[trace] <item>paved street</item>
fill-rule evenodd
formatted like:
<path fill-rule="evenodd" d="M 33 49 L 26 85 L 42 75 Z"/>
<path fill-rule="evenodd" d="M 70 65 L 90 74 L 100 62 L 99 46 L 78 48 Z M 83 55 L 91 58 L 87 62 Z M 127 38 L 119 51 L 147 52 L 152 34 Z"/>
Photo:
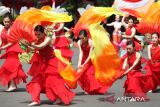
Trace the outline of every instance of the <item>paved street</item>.
<path fill-rule="evenodd" d="M 114 84 L 105 95 L 84 95 L 83 92 L 79 86 L 76 90 L 72 90 L 77 93 L 77 94 L 72 103 L 69 107 L 108 107 L 145 107 L 159 107 L 160 103 L 160 93 L 149 93 L 148 95 L 150 99 L 150 101 L 148 102 L 123 102 L 125 101 L 116 102 L 115 104 L 109 103 L 111 102 L 106 101 L 106 98 L 110 96 L 115 95 L 115 98 L 121 98 L 123 95 L 123 90 L 124 92 L 123 85 L 125 78 L 124 79 L 116 81 Z M 3 92 L 6 88 L 7 87 L 3 88 L 0 85 L 0 107 L 27 107 L 27 105 L 31 102 L 31 98 L 29 94 L 25 91 L 25 84 L 21 84 L 17 87 L 19 87 L 18 91 L 10 93 Z M 41 96 L 41 101 L 42 101 L 40 106 L 43 107 L 60 107 L 65 105 L 55 105 L 51 102 L 49 102 L 47 98 L 43 93 Z M 78 50 L 76 49 L 74 49 L 75 53 L 75 55 L 73 58 L 74 68 L 77 64 L 77 60 Z M 26 73 L 27 71 L 30 66 L 31 65 L 26 64 L 25 63 L 23 67 L 25 71 Z M 0 65 L 2 65 L 3 61 L 4 60 L 0 60 Z M 28 81 L 30 81 L 30 78 L 28 78 Z"/>

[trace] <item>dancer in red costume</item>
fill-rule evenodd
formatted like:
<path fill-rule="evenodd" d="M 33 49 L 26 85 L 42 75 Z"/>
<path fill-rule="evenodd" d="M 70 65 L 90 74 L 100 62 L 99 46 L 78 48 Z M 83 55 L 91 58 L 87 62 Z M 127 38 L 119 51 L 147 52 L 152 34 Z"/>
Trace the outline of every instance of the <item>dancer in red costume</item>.
<path fill-rule="evenodd" d="M 56 37 L 54 45 L 55 49 L 60 49 L 63 57 L 67 58 L 70 62 L 71 60 L 71 59 L 74 53 L 73 52 L 70 48 L 69 50 L 70 42 L 67 38 L 68 37 L 65 37 L 64 27 L 64 23 L 57 23 L 54 28 L 55 29 L 55 33 Z"/>
<path fill-rule="evenodd" d="M 122 69 L 125 71 L 123 75 L 123 76 L 127 75 L 127 80 L 126 80 L 124 85 L 125 91 L 125 93 L 123 93 L 127 96 L 134 97 L 144 97 L 142 98 L 146 99 L 146 94 L 148 91 L 150 89 L 146 86 L 148 86 L 146 81 L 147 77 L 144 77 L 146 76 L 142 74 L 141 69 L 142 68 L 141 65 L 141 57 L 140 53 L 136 52 L 135 49 L 135 45 L 133 41 L 128 41 L 127 44 L 127 55 L 124 62 Z M 128 64 L 128 69 L 127 67 Z"/>
<path fill-rule="evenodd" d="M 17 89 L 17 83 L 18 85 L 21 81 L 26 82 L 26 79 L 27 77 L 24 72 L 22 68 L 22 66 L 19 60 L 18 55 L 18 54 L 22 52 L 22 50 L 19 45 L 18 43 L 9 43 L 7 40 L 7 36 L 9 35 L 9 31 L 12 23 L 12 19 L 11 15 L 7 13 L 3 17 L 4 28 L 1 34 L 1 39 L 2 43 L 0 49 L 1 50 L 7 49 L 6 50 L 6 52 L 0 57 L 1 59 L 4 58 L 6 59 L 2 66 L 1 65 L 0 72 L 0 81 L 3 86 L 4 86 L 8 85 L 8 89 L 6 91 L 8 92 L 13 91 Z"/>
<path fill-rule="evenodd" d="M 124 21 L 126 16 L 125 15 L 122 19 L 122 22 L 126 29 L 126 31 L 125 35 L 122 35 L 122 37 L 128 41 L 133 40 L 134 41 L 136 50 L 139 51 L 142 49 L 141 42 L 137 39 L 135 37 L 136 33 L 136 29 L 134 23 L 134 21 L 131 17 L 128 21 L 128 23 L 125 23 Z"/>
<path fill-rule="evenodd" d="M 80 72 L 81 70 L 82 74 L 79 80 L 79 83 L 81 87 L 86 93 L 87 94 L 105 94 L 107 91 L 108 87 L 103 86 L 99 83 L 98 82 L 95 78 L 95 70 L 94 66 L 91 61 L 91 54 L 93 50 L 94 46 L 93 48 L 92 40 L 87 37 L 87 32 L 85 30 L 81 30 L 79 34 L 80 41 L 79 39 L 78 44 L 78 46 L 80 51 L 79 56 L 78 67 Z"/>
<path fill-rule="evenodd" d="M 155 92 L 158 85 L 159 87 L 160 83 L 160 51 L 159 38 L 159 34 L 157 33 L 153 33 L 152 36 L 152 42 L 148 47 L 148 56 L 149 60 L 145 66 L 146 67 L 144 67 L 147 71 L 146 75 L 148 75 L 152 77 L 149 82 L 150 82 L 151 86 L 150 86 L 152 91 L 154 92 L 154 90 Z"/>
<path fill-rule="evenodd" d="M 52 45 L 53 46 L 52 42 L 52 38 L 48 36 L 45 36 L 44 32 L 44 28 L 40 25 L 37 25 L 34 30 L 36 35 L 38 39 L 36 43 L 37 44 L 33 43 L 27 47 L 34 49 L 32 48 L 34 48 L 36 53 L 35 52 L 33 59 L 32 57 L 32 62 L 33 64 L 30 70 L 29 71 L 29 75 L 30 73 L 33 77 L 30 83 L 28 84 L 27 85 L 27 90 L 31 96 L 33 102 L 29 104 L 29 106 L 38 105 L 40 104 L 40 93 L 43 92 L 45 93 L 49 100 L 54 101 L 58 102 L 56 103 L 60 103 L 62 102 L 65 104 L 69 104 L 72 100 L 75 95 L 76 94 L 72 92 L 67 88 L 63 79 L 60 75 L 58 71 L 58 63 L 60 63 L 61 62 L 57 59 L 53 53 L 54 49 L 53 51 Z M 25 45 L 27 45 L 26 43 Z"/>

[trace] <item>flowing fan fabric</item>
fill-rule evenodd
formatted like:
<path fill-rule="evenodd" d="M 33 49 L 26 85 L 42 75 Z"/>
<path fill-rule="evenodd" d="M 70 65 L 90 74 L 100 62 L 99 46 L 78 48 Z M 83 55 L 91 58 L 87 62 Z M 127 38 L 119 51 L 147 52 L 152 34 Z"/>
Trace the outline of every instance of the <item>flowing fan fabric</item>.
<path fill-rule="evenodd" d="M 117 11 L 115 8 L 107 7 L 92 7 L 88 9 L 82 14 L 82 15 L 77 23 L 74 28 L 75 37 L 77 37 L 80 31 L 82 30 L 86 30 L 89 35 L 90 35 L 89 31 L 88 30 L 89 25 L 99 22 L 103 21 L 105 18 L 111 16 L 112 14 L 116 14 L 123 15 L 122 13 Z"/>
<path fill-rule="evenodd" d="M 94 49 L 92 57 L 92 61 L 96 70 L 95 75 L 96 78 L 101 84 L 106 85 L 107 85 L 109 88 L 112 84 L 117 78 L 120 74 L 119 75 L 120 66 L 121 62 L 119 57 L 114 47 L 110 41 L 109 36 L 109 35 L 102 26 L 98 23 L 97 24 L 93 24 L 89 26 L 89 30 L 91 34 L 94 46 Z"/>
<path fill-rule="evenodd" d="M 108 35 L 108 34 L 102 26 L 100 26 L 100 22 L 106 18 L 113 14 L 116 14 L 123 15 L 122 13 L 118 12 L 117 11 L 117 10 L 113 8 L 101 7 L 91 7 L 83 13 L 81 17 L 77 23 L 74 29 L 74 33 L 76 33 L 78 34 L 80 30 L 87 30 L 90 34 L 92 41 L 93 39 L 94 50 L 92 56 L 92 61 L 94 65 L 95 69 L 95 76 L 98 81 L 103 85 L 110 87 L 120 74 L 119 75 L 120 65 L 121 61 L 114 47 L 110 41 Z"/>
<path fill-rule="evenodd" d="M 121 9 L 122 12 L 125 12 L 131 15 L 132 16 L 136 17 L 137 18 L 143 18 L 144 16 L 144 14 L 139 12 L 135 10 L 129 9 L 123 8 L 125 9 Z"/>
<path fill-rule="evenodd" d="M 65 81 L 68 86 L 73 89 L 75 89 L 77 86 L 78 75 L 77 75 L 69 61 L 66 59 L 61 55 L 61 51 L 59 49 L 55 49 L 54 52 L 56 57 L 61 61 L 67 65 L 61 64 L 63 63 L 58 63 L 58 70 L 60 73 L 60 74 Z"/>
<path fill-rule="evenodd" d="M 10 8 L 4 6 L 0 6 L 0 16 L 4 16 L 3 15 L 10 12 Z"/>
<path fill-rule="evenodd" d="M 156 32 L 160 33 L 160 2 L 157 2 L 155 3 L 150 7 L 148 11 L 145 15 L 143 19 L 141 20 L 140 24 L 138 24 L 137 30 L 141 33 L 145 34 L 146 33 L 151 33 Z"/>
<path fill-rule="evenodd" d="M 72 21 L 72 17 L 67 14 L 63 14 L 57 13 L 50 11 L 39 9 L 29 9 L 31 10 L 27 10 L 26 12 L 22 14 L 16 19 L 11 28 L 9 37 L 8 38 L 9 41 L 11 42 L 15 42 L 23 38 L 24 38 L 29 41 L 34 41 L 36 38 L 34 34 L 34 28 L 35 26 L 44 22 L 68 22 Z"/>
<path fill-rule="evenodd" d="M 114 0 L 113 8 L 114 7 L 118 9 L 118 10 L 125 9 L 131 9 L 141 13 L 146 14 L 146 13 L 150 7 L 155 1 L 156 0 Z"/>

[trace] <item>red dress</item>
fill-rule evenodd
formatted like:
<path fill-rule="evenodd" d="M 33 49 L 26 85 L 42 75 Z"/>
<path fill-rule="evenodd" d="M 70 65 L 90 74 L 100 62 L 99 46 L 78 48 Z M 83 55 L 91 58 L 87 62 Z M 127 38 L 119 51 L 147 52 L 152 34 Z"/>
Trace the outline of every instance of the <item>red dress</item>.
<path fill-rule="evenodd" d="M 135 37 L 131 40 L 133 40 L 135 44 L 136 51 L 140 51 L 142 48 L 142 47 L 139 40 L 138 41 Z M 132 32 L 131 29 L 134 27 L 128 27 L 126 30 L 126 34 L 127 36 L 131 36 Z"/>
<path fill-rule="evenodd" d="M 151 50 L 151 60 L 148 61 L 144 68 L 147 72 L 146 71 L 146 75 L 150 78 L 148 82 L 151 84 L 149 84 L 151 88 L 151 90 L 155 90 L 156 89 L 159 84 L 160 86 L 160 47 L 158 46 L 153 47 L 152 45 Z"/>
<path fill-rule="evenodd" d="M 26 82 L 26 79 L 27 77 L 24 72 L 22 68 L 22 66 L 19 60 L 18 55 L 20 53 L 22 53 L 22 49 L 20 47 L 18 43 L 15 44 L 6 49 L 6 51 L 0 58 L 0 59 L 4 59 L 2 58 L 6 59 L 2 66 L 1 65 L 0 72 L 0 82 L 1 82 L 3 86 L 5 86 L 12 80 L 14 80 L 15 84 L 19 84 L 21 81 Z M 5 29 L 4 28 L 1 34 L 2 46 L 6 45 L 8 43 L 7 40 L 8 31 Z"/>
<path fill-rule="evenodd" d="M 107 92 L 108 88 L 109 87 L 103 86 L 95 79 L 95 70 L 94 66 L 91 61 L 91 59 L 85 66 L 84 64 L 83 73 L 79 79 L 79 84 L 83 90 L 89 94 L 105 94 Z M 81 46 L 83 52 L 82 63 L 83 64 L 86 60 L 89 54 L 90 48 L 89 44 L 87 43 L 82 43 Z"/>
<path fill-rule="evenodd" d="M 119 51 L 119 45 L 121 41 L 122 37 L 121 39 L 121 32 L 119 28 L 118 30 L 114 30 L 112 35 L 113 39 L 112 43 L 114 47 L 116 49 L 117 55 Z"/>
<path fill-rule="evenodd" d="M 69 104 L 72 100 L 75 95 L 76 94 L 72 92 L 66 87 L 65 82 L 61 76 L 60 75 L 58 71 L 58 62 L 61 62 L 54 56 L 52 47 L 48 46 L 46 46 L 46 47 L 40 50 L 39 49 L 39 54 L 37 51 L 32 58 L 31 63 L 33 64 L 29 71 L 29 75 L 30 73 L 33 77 L 30 83 L 26 84 L 28 85 L 26 86 L 27 90 L 32 97 L 32 101 L 34 101 L 40 103 L 40 93 L 42 92 L 46 93 L 46 97 L 47 96 L 49 100 L 54 101 L 59 97 L 64 104 Z"/>
<path fill-rule="evenodd" d="M 113 42 L 117 43 L 116 44 L 116 45 L 120 43 L 121 41 L 121 32 L 119 28 L 116 32 L 116 30 L 114 31 L 113 32 Z"/>
<path fill-rule="evenodd" d="M 70 42 L 65 36 L 65 32 L 63 30 L 59 30 L 61 31 L 56 32 L 56 37 L 54 45 L 55 49 L 60 49 L 61 52 L 63 57 L 64 57 L 71 61 L 71 59 L 74 53 L 73 52 L 69 47 L 70 43 Z M 60 25 L 58 23 L 55 27 L 56 30 Z"/>
<path fill-rule="evenodd" d="M 127 75 L 127 79 L 124 84 L 125 91 L 125 95 L 130 95 L 134 97 L 138 96 L 139 97 L 146 97 L 146 96 L 145 92 L 146 94 L 149 90 L 149 88 L 147 82 L 146 83 L 147 78 L 146 76 L 142 74 L 141 69 L 142 68 L 141 65 L 141 61 L 139 61 L 139 63 L 135 66 L 133 70 L 130 71 Z M 136 52 L 133 53 L 133 54 L 128 57 L 128 64 L 130 68 L 134 63 L 136 59 Z"/>

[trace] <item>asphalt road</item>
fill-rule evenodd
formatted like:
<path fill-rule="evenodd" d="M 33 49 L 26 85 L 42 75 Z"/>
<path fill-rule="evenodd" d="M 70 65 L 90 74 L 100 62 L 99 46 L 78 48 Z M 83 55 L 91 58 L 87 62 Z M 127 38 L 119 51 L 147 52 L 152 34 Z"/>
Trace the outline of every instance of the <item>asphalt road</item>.
<path fill-rule="evenodd" d="M 109 107 L 148 107 L 160 107 L 157 105 L 160 105 L 160 94 L 159 92 L 155 93 L 148 93 L 148 97 L 150 98 L 150 101 L 146 102 L 129 102 L 121 101 L 113 103 L 107 101 L 107 98 L 114 95 L 115 99 L 122 98 L 123 94 L 124 91 L 123 86 L 125 79 L 124 77 L 122 80 L 117 80 L 113 85 L 108 91 L 105 95 L 85 95 L 84 96 L 83 91 L 79 86 L 77 89 L 73 90 L 77 95 L 69 106 L 70 107 Z M 27 107 L 27 105 L 31 102 L 31 98 L 29 94 L 25 91 L 25 83 L 24 85 L 23 83 L 18 86 L 20 88 L 15 92 L 8 93 L 3 91 L 7 88 L 5 87 L 1 87 L 0 85 L 0 107 Z M 39 106 L 46 107 L 60 107 L 65 105 L 56 105 L 52 102 L 48 101 L 47 96 L 46 98 L 45 94 L 42 94 L 41 97 L 41 105 Z M 77 64 L 78 49 L 74 49 L 75 53 L 73 60 L 74 68 Z M 23 67 L 26 73 L 30 66 L 31 65 L 26 64 L 24 64 Z M 0 60 L 0 64 L 1 66 L 4 60 Z M 28 78 L 28 80 L 29 82 L 31 78 Z M 145 54 L 145 51 L 144 52 Z"/>

